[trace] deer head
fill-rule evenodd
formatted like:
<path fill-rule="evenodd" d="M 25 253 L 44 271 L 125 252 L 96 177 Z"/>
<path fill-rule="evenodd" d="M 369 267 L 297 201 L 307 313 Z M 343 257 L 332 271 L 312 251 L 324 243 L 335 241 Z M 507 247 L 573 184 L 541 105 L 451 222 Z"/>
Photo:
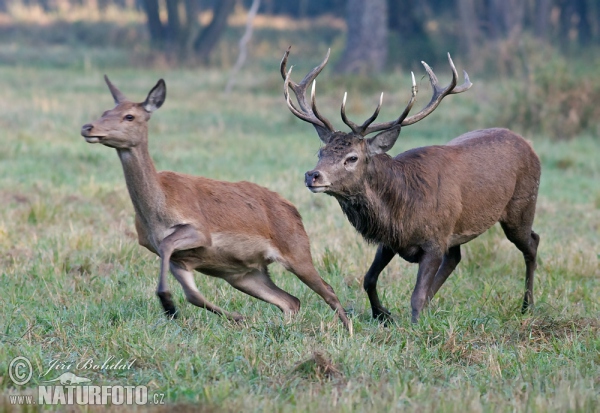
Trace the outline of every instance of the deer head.
<path fill-rule="evenodd" d="M 133 147 L 147 141 L 147 123 L 154 111 L 162 106 L 166 97 L 166 84 L 161 78 L 149 93 L 145 101 L 141 103 L 133 103 L 118 89 L 111 82 L 105 74 L 105 80 L 110 90 L 116 105 L 113 109 L 107 111 L 97 120 L 82 127 L 81 134 L 88 143 L 100 143 L 106 146 L 119 149 L 125 149 Z"/>
<path fill-rule="evenodd" d="M 344 95 L 341 107 L 341 117 L 345 124 L 350 127 L 351 132 L 347 133 L 335 130 L 332 125 L 317 109 L 315 91 L 316 78 L 328 62 L 329 51 L 322 63 L 305 76 L 299 84 L 291 80 L 292 67 L 288 71 L 286 67 L 290 49 L 288 48 L 281 62 L 280 69 L 284 82 L 284 96 L 291 112 L 297 117 L 313 125 L 324 145 L 319 152 L 319 160 L 315 168 L 305 174 L 305 184 L 313 192 L 324 192 L 334 195 L 343 195 L 350 196 L 359 191 L 362 186 L 363 177 L 371 158 L 377 155 L 385 153 L 393 147 L 401 131 L 401 127 L 411 125 L 423 119 L 435 110 L 445 96 L 464 92 L 472 86 L 467 73 L 463 72 L 465 80 L 461 86 L 457 86 L 458 74 L 449 53 L 448 58 L 452 71 L 452 80 L 447 87 L 441 87 L 435 74 L 425 62 L 421 62 L 429 76 L 433 91 L 433 95 L 429 103 L 418 113 L 409 117 L 408 115 L 416 99 L 417 88 L 413 72 L 411 96 L 405 109 L 397 119 L 388 122 L 374 123 L 379 113 L 383 100 L 383 92 L 380 97 L 379 103 L 372 116 L 359 126 L 347 118 L 345 111 L 347 94 Z M 306 88 L 312 82 L 311 100 L 309 105 L 306 99 Z M 290 87 L 294 93 L 298 104 L 298 109 L 291 101 L 289 91 Z M 368 135 L 379 131 L 377 135 L 367 138 Z"/>

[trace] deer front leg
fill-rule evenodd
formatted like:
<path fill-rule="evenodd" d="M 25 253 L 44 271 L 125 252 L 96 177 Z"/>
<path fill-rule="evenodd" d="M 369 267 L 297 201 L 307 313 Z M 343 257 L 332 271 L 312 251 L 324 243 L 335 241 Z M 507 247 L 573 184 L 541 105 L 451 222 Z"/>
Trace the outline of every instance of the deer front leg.
<path fill-rule="evenodd" d="M 158 284 L 156 293 L 159 298 L 165 313 L 168 317 L 177 318 L 177 311 L 172 299 L 172 295 L 168 288 L 167 279 L 171 255 L 176 251 L 202 247 L 210 244 L 210 239 L 201 232 L 189 224 L 175 226 L 175 231 L 163 239 L 158 248 L 158 254 L 160 257 L 160 271 Z"/>
<path fill-rule="evenodd" d="M 380 243 L 374 259 L 364 278 L 363 286 L 368 296 L 372 309 L 373 318 L 386 322 L 391 319 L 391 314 L 380 302 L 376 288 L 377 281 L 380 274 L 393 258 L 395 253 L 392 249 Z"/>
<path fill-rule="evenodd" d="M 443 254 L 438 251 L 425 251 L 422 256 L 419 262 L 419 268 L 417 276 L 417 280 L 411 299 L 412 316 L 411 321 L 416 323 L 422 310 L 427 303 L 429 295 L 434 279 L 443 259 Z"/>

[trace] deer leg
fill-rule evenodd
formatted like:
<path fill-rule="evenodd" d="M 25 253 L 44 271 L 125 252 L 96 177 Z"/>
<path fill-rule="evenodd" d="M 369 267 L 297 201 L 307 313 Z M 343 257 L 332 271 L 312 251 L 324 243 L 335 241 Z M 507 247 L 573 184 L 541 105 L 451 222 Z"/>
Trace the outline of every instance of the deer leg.
<path fill-rule="evenodd" d="M 524 313 L 534 304 L 533 295 L 534 273 L 537 267 L 537 249 L 539 245 L 540 236 L 532 230 L 531 235 L 530 248 L 533 253 L 528 255 L 530 256 L 525 257 L 526 265 L 526 290 L 522 307 L 522 313 Z"/>
<path fill-rule="evenodd" d="M 522 252 L 526 266 L 525 291 L 521 312 L 524 313 L 533 305 L 533 293 L 534 273 L 537 266 L 536 260 L 537 256 L 537 251 L 540 239 L 539 235 L 529 228 L 524 231 L 521 227 L 513 228 L 509 223 L 501 222 L 501 225 L 508 239 Z"/>
<path fill-rule="evenodd" d="M 165 315 L 168 317 L 177 318 L 177 310 L 172 299 L 172 295 L 168 288 L 167 277 L 170 255 L 168 259 L 161 255 L 160 258 L 160 271 L 158 284 L 156 294 L 158 297 L 164 310 Z"/>
<path fill-rule="evenodd" d="M 444 254 L 442 262 L 437 272 L 433 281 L 427 301 L 428 302 L 432 299 L 456 267 L 461 260 L 460 244 L 456 246 L 451 247 L 448 252 Z"/>
<path fill-rule="evenodd" d="M 172 299 L 172 295 L 168 288 L 167 275 L 169 269 L 170 259 L 173 252 L 186 249 L 195 248 L 206 245 L 207 241 L 206 237 L 196 229 L 189 225 L 180 225 L 175 228 L 175 231 L 163 239 L 158 248 L 158 254 L 160 258 L 160 271 L 158 284 L 156 293 L 160 300 L 165 313 L 168 317 L 177 318 L 177 311 Z"/>
<path fill-rule="evenodd" d="M 172 273 L 183 288 L 187 301 L 194 305 L 205 309 L 209 311 L 237 322 L 242 320 L 243 318 L 239 313 L 229 313 L 208 301 L 198 290 L 194 278 L 193 273 L 171 262 L 170 268 Z"/>
<path fill-rule="evenodd" d="M 235 288 L 251 296 L 272 304 L 278 307 L 284 314 L 289 315 L 297 313 L 300 308 L 300 301 L 295 297 L 289 294 L 275 285 L 269 276 L 267 268 L 265 267 L 261 270 L 254 270 L 247 273 L 223 278 Z"/>
<path fill-rule="evenodd" d="M 425 251 L 422 256 L 419 262 L 419 268 L 417 276 L 417 280 L 411 299 L 412 316 L 411 321 L 416 323 L 422 310 L 427 303 L 428 298 L 434 279 L 443 259 L 443 254 L 441 253 L 430 251 Z"/>
<path fill-rule="evenodd" d="M 373 318 L 383 321 L 389 321 L 391 318 L 391 313 L 384 307 L 382 305 L 379 299 L 376 287 L 379 275 L 392 259 L 396 252 L 380 243 L 378 247 L 376 254 L 372 263 L 364 278 L 363 286 L 368 296 L 372 309 Z"/>
<path fill-rule="evenodd" d="M 322 279 L 312 264 L 312 259 L 310 255 L 304 260 L 297 260 L 292 263 L 289 262 L 283 263 L 287 270 L 294 274 L 305 284 L 322 298 L 336 313 L 342 322 L 345 328 L 352 333 L 352 327 L 346 313 L 332 287 Z"/>

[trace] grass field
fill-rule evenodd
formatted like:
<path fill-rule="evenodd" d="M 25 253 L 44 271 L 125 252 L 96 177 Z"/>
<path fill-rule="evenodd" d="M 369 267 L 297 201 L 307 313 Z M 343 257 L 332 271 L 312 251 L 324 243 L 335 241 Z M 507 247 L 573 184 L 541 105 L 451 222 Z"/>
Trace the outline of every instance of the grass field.
<path fill-rule="evenodd" d="M 226 71 L 215 69 L 113 69 L 107 73 L 126 95 L 141 101 L 160 76 L 167 81 L 167 102 L 151 119 L 150 150 L 158 169 L 172 170 L 226 180 L 249 180 L 277 191 L 298 206 L 308 231 L 317 268 L 352 314 L 355 335 L 349 336 L 323 301 L 289 273 L 273 264 L 274 282 L 303 301 L 300 315 L 287 320 L 275 307 L 246 296 L 220 280 L 197 274 L 199 289 L 220 307 L 246 315 L 246 322 L 238 326 L 186 303 L 179 285 L 171 277 L 171 285 L 182 316 L 174 322 L 164 318 L 154 293 L 158 272 L 158 259 L 137 245 L 132 208 L 114 149 L 86 144 L 79 134 L 80 127 L 111 107 L 113 102 L 102 78 L 103 71 L 93 67 L 42 68 L 0 66 L 0 290 L 0 385 L 4 411 L 12 411 L 8 395 L 32 393 L 47 377 L 37 377 L 54 359 L 65 363 L 112 358 L 136 361 L 130 370 L 75 371 L 98 385 L 146 385 L 155 394 L 164 394 L 168 406 L 150 410 L 209 411 L 354 411 L 531 412 L 600 411 L 600 142 L 597 136 L 582 136 L 570 141 L 551 141 L 542 136 L 528 135 L 541 159 L 543 170 L 535 229 L 541 236 L 533 313 L 522 316 L 519 311 L 524 288 L 524 265 L 521 255 L 497 226 L 464 247 L 462 262 L 416 325 L 410 323 L 410 297 L 418 267 L 395 259 L 380 277 L 380 294 L 397 321 L 387 328 L 372 320 L 361 280 L 375 253 L 351 228 L 333 198 L 305 190 L 302 173 L 315 165 L 319 141 L 311 126 L 296 120 L 285 107 L 277 68 L 282 49 L 272 51 L 260 70 L 244 70 L 233 94 L 225 96 Z M 424 122 L 403 130 L 393 153 L 423 145 L 444 143 L 469 129 L 504 125 L 488 124 L 497 84 L 474 80 L 475 90 L 449 98 Z M 381 89 L 386 93 L 381 119 L 392 119 L 404 106 L 410 90 L 408 73 L 393 73 L 357 85 L 354 78 L 332 78 L 331 68 L 321 75 L 318 102 L 323 112 L 341 129 L 338 109 L 344 89 L 349 88 L 349 112 L 360 121 L 371 113 Z M 27 387 L 15 387 L 7 374 L 9 361 L 18 356 L 29 357 L 36 372 Z M 306 63 L 299 55 L 291 55 L 299 78 L 326 50 L 319 46 Z M 422 79 L 419 106 L 429 98 L 428 82 Z M 447 67 L 435 68 L 445 83 Z"/>

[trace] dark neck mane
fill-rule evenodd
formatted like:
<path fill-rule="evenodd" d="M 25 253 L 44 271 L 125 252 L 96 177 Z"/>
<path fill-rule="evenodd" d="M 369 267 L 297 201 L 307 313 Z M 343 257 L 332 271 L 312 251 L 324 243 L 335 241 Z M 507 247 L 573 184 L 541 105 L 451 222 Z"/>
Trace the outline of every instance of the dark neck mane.
<path fill-rule="evenodd" d="M 334 195 L 338 201 L 342 210 L 350 222 L 356 229 L 368 242 L 399 247 L 403 245 L 403 238 L 411 223 L 411 217 L 416 201 L 421 198 L 419 187 L 422 182 L 413 182 L 412 174 L 407 174 L 403 163 L 396 161 L 387 154 L 382 154 L 371 158 L 364 180 L 364 188 L 360 193 L 353 196 L 346 196 Z"/>

